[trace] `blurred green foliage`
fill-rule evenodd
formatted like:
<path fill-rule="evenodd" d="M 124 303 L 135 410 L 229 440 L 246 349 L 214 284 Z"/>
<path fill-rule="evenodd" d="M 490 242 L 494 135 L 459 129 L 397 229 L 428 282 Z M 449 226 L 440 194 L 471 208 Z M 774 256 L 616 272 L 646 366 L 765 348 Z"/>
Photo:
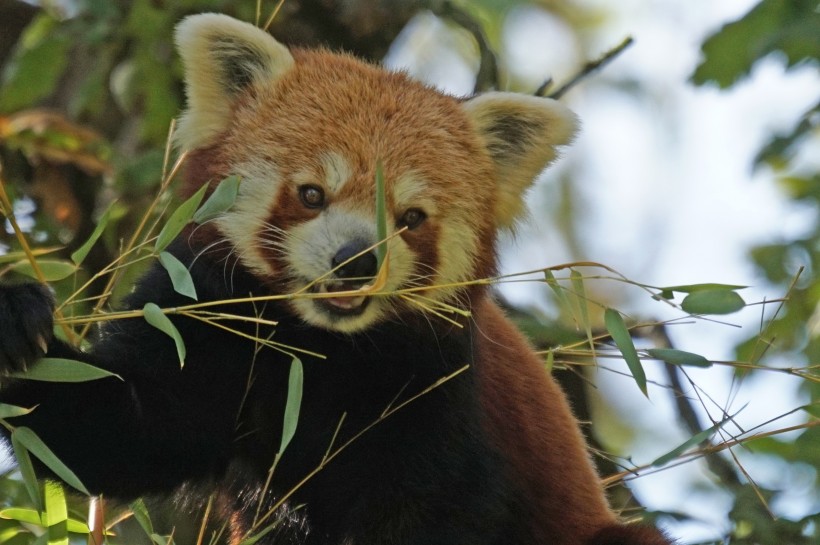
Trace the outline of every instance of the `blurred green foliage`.
<path fill-rule="evenodd" d="M 755 168 L 771 168 L 776 173 L 781 188 L 796 204 L 814 211 L 812 224 L 807 232 L 798 237 L 756 247 L 751 250 L 750 259 L 766 279 L 789 294 L 782 310 L 767 327 L 764 344 L 757 335 L 737 347 L 737 359 L 743 361 L 760 361 L 796 367 L 815 365 L 814 377 L 818 375 L 816 366 L 820 361 L 820 328 L 816 327 L 820 308 L 820 213 L 820 173 L 800 166 L 796 158 L 810 150 L 817 152 L 820 136 L 820 100 L 786 134 L 774 135 L 761 149 L 754 164 Z M 757 62 L 772 55 L 782 60 L 787 69 L 805 65 L 820 67 L 820 10 L 815 0 L 763 0 L 741 19 L 726 25 L 703 43 L 703 60 L 691 77 L 696 85 L 716 84 L 723 88 L 730 88 L 749 76 Z M 816 513 L 798 521 L 776 519 L 764 507 L 760 494 L 770 499 L 775 492 L 743 485 L 733 489 L 734 506 L 730 515 L 735 525 L 731 542 L 744 545 L 785 543 L 796 544 L 816 543 L 820 516 Z M 794 439 L 767 437 L 745 443 L 752 452 L 769 455 L 791 463 L 802 463 L 814 468 L 815 484 L 820 470 L 820 428 L 813 427 L 803 431 Z M 808 380 L 801 383 L 812 401 L 808 409 L 816 419 L 820 400 L 820 381 Z M 812 524 L 815 531 L 806 534 Z"/>

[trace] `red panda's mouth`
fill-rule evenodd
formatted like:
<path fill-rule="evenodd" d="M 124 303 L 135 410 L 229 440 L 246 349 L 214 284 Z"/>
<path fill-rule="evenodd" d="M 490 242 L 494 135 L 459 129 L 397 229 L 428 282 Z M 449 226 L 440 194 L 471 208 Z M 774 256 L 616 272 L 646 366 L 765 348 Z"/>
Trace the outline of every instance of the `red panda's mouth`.
<path fill-rule="evenodd" d="M 364 295 L 347 295 L 338 297 L 329 297 L 316 299 L 316 304 L 332 314 L 349 316 L 361 314 L 364 310 L 369 302 L 370 298 Z M 339 280 L 315 285 L 312 289 L 313 293 L 323 293 L 346 292 L 358 290 L 363 284 L 357 281 L 343 281 Z"/>

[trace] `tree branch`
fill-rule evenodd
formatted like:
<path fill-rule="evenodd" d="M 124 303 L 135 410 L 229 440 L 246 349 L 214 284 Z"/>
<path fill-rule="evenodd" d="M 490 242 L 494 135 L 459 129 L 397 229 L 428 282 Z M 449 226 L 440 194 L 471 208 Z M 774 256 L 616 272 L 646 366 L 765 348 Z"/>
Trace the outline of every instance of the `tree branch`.
<path fill-rule="evenodd" d="M 603 67 L 619 55 L 634 42 L 633 38 L 629 36 L 622 41 L 619 45 L 608 51 L 601 57 L 596 60 L 587 62 L 584 66 L 575 76 L 562 86 L 547 97 L 557 100 L 582 80 Z M 551 77 L 535 92 L 536 96 L 545 96 L 546 92 L 552 83 Z"/>

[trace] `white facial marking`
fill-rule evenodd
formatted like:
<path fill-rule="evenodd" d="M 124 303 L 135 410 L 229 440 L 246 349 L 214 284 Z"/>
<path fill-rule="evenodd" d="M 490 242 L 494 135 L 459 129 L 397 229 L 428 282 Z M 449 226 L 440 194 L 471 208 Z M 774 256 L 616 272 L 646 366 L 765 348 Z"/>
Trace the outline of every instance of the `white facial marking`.
<path fill-rule="evenodd" d="M 326 152 L 321 155 L 320 159 L 324 172 L 324 180 L 328 189 L 334 193 L 338 193 L 346 182 L 352 177 L 352 171 L 346 159 L 341 155 L 335 152 Z"/>
<path fill-rule="evenodd" d="M 393 185 L 393 195 L 396 205 L 399 210 L 404 210 L 410 208 L 421 208 L 429 216 L 435 216 L 437 211 L 436 203 L 429 193 L 428 187 L 426 182 L 421 175 L 412 172 L 408 172 L 399 176 Z"/>
<path fill-rule="evenodd" d="M 232 207 L 215 221 L 221 232 L 225 234 L 232 244 L 240 253 L 239 257 L 242 263 L 254 273 L 264 276 L 269 275 L 273 272 L 269 264 L 263 257 L 257 236 L 269 219 L 270 208 L 275 203 L 281 180 L 275 165 L 263 160 L 244 162 L 233 167 L 233 173 L 241 178 L 239 193 Z M 280 242 L 282 234 L 274 232 L 272 228 L 264 237 L 272 243 Z"/>

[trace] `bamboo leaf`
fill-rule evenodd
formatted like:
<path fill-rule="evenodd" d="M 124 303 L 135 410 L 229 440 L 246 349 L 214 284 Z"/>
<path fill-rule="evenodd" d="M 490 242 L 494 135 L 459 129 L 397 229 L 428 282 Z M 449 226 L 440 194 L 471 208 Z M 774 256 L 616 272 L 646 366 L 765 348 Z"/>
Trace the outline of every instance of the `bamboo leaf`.
<path fill-rule="evenodd" d="M 78 268 L 87 256 L 93 246 L 99 238 L 105 229 L 110 219 L 112 210 L 115 203 L 113 201 L 100 218 L 94 230 L 91 235 L 81 247 L 74 251 L 71 255 L 71 259 Z"/>
<path fill-rule="evenodd" d="M 0 419 L 12 418 L 25 415 L 30 413 L 34 409 L 0 403 Z"/>
<path fill-rule="evenodd" d="M 551 374 L 553 370 L 554 366 L 554 350 L 548 350 L 547 353 L 546 360 L 545 364 L 547 373 Z"/>
<path fill-rule="evenodd" d="M 18 463 L 18 468 L 23 479 L 24 486 L 37 509 L 42 511 L 43 507 L 43 502 L 33 465 L 29 451 L 26 447 L 17 437 L 14 430 L 10 437 L 15 457 Z"/>
<path fill-rule="evenodd" d="M 616 345 L 621 352 L 633 377 L 643 394 L 648 397 L 647 384 L 645 373 L 642 366 L 628 329 L 620 313 L 616 310 L 607 307 L 604 317 L 607 330 L 612 337 Z"/>
<path fill-rule="evenodd" d="M 90 381 L 110 377 L 115 377 L 122 380 L 119 375 L 77 360 L 58 358 L 43 358 L 24 373 L 16 373 L 12 376 L 17 378 L 50 382 L 64 382 L 73 383 Z"/>
<path fill-rule="evenodd" d="M 733 418 L 749 404 L 746 404 L 738 411 L 733 415 L 729 415 L 719 422 L 709 428 L 698 433 L 674 449 L 654 460 L 650 465 L 654 467 L 662 466 L 683 454 L 691 448 L 700 444 L 707 440 L 716 432 Z"/>
<path fill-rule="evenodd" d="M 738 311 L 745 307 L 745 303 L 741 296 L 734 291 L 727 289 L 708 289 L 701 291 L 696 291 L 691 293 L 685 297 L 681 304 L 681 308 L 686 312 L 691 314 L 706 315 L 719 315 L 730 314 Z"/>
<path fill-rule="evenodd" d="M 820 418 L 820 401 L 819 401 L 800 407 L 800 408 L 816 418 Z"/>
<path fill-rule="evenodd" d="M 185 345 L 181 335 L 176 327 L 173 323 L 162 311 L 155 303 L 147 303 L 143 308 L 145 320 L 154 327 L 165 333 L 172 338 L 175 344 L 180 363 L 180 367 L 184 366 L 186 351 Z"/>
<path fill-rule="evenodd" d="M 129 506 L 136 520 L 145 533 L 149 537 L 155 534 L 151 519 L 144 501 L 140 498 L 131 503 Z"/>
<path fill-rule="evenodd" d="M 650 357 L 658 359 L 673 365 L 678 365 L 702 367 L 712 367 L 712 362 L 700 355 L 676 349 L 665 349 L 654 348 L 645 350 Z"/>
<path fill-rule="evenodd" d="M 78 490 L 88 495 L 88 491 L 79 479 L 43 442 L 34 431 L 26 427 L 17 427 L 12 433 L 12 439 L 16 441 L 27 449 L 29 453 L 33 455 L 37 458 L 61 479 L 66 483 Z"/>
<path fill-rule="evenodd" d="M 49 545 L 68 545 L 68 513 L 64 491 L 62 487 L 59 483 L 52 481 L 46 481 L 44 487 L 45 507 L 46 523 L 48 530 L 48 541 Z"/>
<path fill-rule="evenodd" d="M 734 291 L 747 288 L 747 286 L 739 285 L 734 285 L 715 283 L 701 283 L 698 284 L 670 286 L 661 288 L 662 292 L 666 293 L 669 292 L 675 292 L 691 294 L 696 292 L 716 290 L 723 290 Z"/>
<path fill-rule="evenodd" d="M 175 291 L 192 299 L 197 300 L 197 295 L 195 286 L 189 270 L 183 263 L 170 253 L 166 252 L 161 252 L 159 256 L 159 261 L 169 274 Z"/>
<path fill-rule="evenodd" d="M 592 326 L 589 317 L 588 304 L 585 292 L 583 277 L 577 270 L 571 270 L 570 277 L 578 306 L 581 321 L 587 336 L 590 347 L 594 357 L 595 350 L 594 339 L 592 333 Z"/>
<path fill-rule="evenodd" d="M 234 203 L 238 194 L 241 178 L 235 175 L 227 177 L 220 181 L 218 185 L 214 191 L 205 202 L 196 212 L 192 218 L 195 223 L 201 224 L 217 217 L 221 214 L 229 209 Z"/>
<path fill-rule="evenodd" d="M 558 282 L 551 270 L 544 270 L 544 274 L 546 282 L 553 292 L 561 307 L 568 313 L 572 314 L 572 308 L 564 289 L 562 287 Z"/>
<path fill-rule="evenodd" d="M 252 536 L 242 540 L 238 545 L 254 545 L 260 540 L 281 524 L 281 521 L 278 520 L 261 530 Z"/>
<path fill-rule="evenodd" d="M 283 429 L 279 452 L 280 455 L 285 450 L 295 434 L 298 422 L 303 390 L 304 375 L 302 363 L 300 359 L 294 356 L 292 360 L 289 374 L 288 387 L 288 392 L 283 423 Z"/>
<path fill-rule="evenodd" d="M 166 222 L 155 243 L 154 251 L 158 254 L 164 250 L 179 234 L 187 224 L 191 221 L 203 198 L 208 185 L 203 185 L 203 187 L 178 207 Z"/>
<path fill-rule="evenodd" d="M 37 260 L 37 264 L 44 276 L 44 280 L 50 282 L 62 280 L 74 274 L 77 270 L 77 266 L 70 262 L 59 260 L 44 260 Z M 31 263 L 27 260 L 15 264 L 10 268 L 16 272 L 30 277 L 39 280 L 39 276 L 36 273 Z"/>
<path fill-rule="evenodd" d="M 388 236 L 387 229 L 387 213 L 385 183 L 382 165 L 379 161 L 376 166 L 375 182 L 376 196 L 376 218 L 377 238 L 379 242 L 375 249 L 377 258 L 377 270 L 380 270 L 385 258 L 387 251 L 387 245 L 386 240 Z"/>
<path fill-rule="evenodd" d="M 11 543 L 11 540 L 17 536 L 22 534 L 27 531 L 21 526 L 19 525 L 11 525 L 13 526 L 0 527 L 0 543 Z"/>
<path fill-rule="evenodd" d="M 0 519 L 11 520 L 44 527 L 48 526 L 45 513 L 33 509 L 12 507 L 0 510 Z M 72 533 L 89 534 L 90 530 L 87 524 L 79 520 L 67 518 L 67 530 Z"/>
<path fill-rule="evenodd" d="M 22 526 L 18 525 L 13 525 L 0 528 L 0 543 L 10 543 L 13 538 L 26 532 Z"/>
<path fill-rule="evenodd" d="M 10 252 L 0 255 L 0 265 L 3 265 L 7 263 L 13 263 L 19 261 L 24 261 L 28 258 L 24 251 L 13 251 L 15 252 Z M 39 257 L 45 255 L 56 252 L 62 249 L 61 247 L 49 247 L 47 248 L 31 248 L 31 252 L 35 257 Z M 2 207 L 0 207 L 0 212 L 2 212 Z"/>

